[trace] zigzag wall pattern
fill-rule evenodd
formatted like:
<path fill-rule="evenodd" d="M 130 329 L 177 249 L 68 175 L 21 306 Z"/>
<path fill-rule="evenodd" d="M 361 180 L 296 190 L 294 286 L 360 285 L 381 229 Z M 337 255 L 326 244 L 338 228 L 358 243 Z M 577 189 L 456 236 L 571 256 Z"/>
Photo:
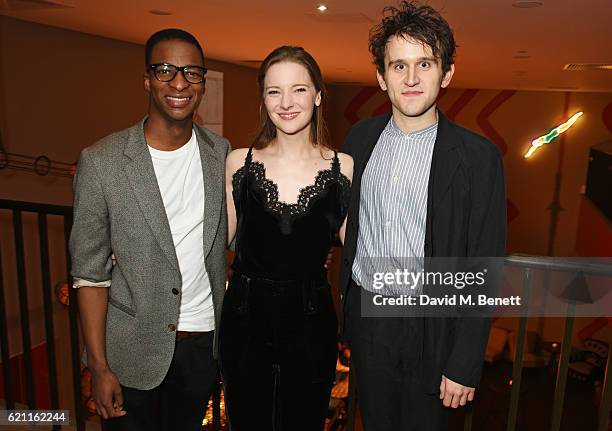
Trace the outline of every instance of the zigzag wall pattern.
<path fill-rule="evenodd" d="M 503 156 L 507 150 L 507 145 L 504 139 L 497 131 L 489 121 L 489 117 L 501 106 L 517 92 L 510 90 L 504 90 L 495 96 L 480 112 L 477 117 L 477 122 L 487 137 L 497 145 Z M 377 95 L 378 91 L 377 87 L 363 87 L 348 104 L 345 111 L 345 117 L 352 125 L 360 120 L 359 110 L 363 107 L 373 98 Z M 454 121 L 459 113 L 472 101 L 479 91 L 478 89 L 466 89 L 461 94 L 445 113 L 450 120 Z M 387 99 L 369 114 L 375 116 L 383 114 L 391 110 L 391 103 Z M 519 215 L 519 209 L 512 201 L 508 200 L 507 204 L 508 212 L 508 224 Z M 440 92 L 438 99 L 439 100 L 447 93 L 448 89 L 443 87 Z"/>

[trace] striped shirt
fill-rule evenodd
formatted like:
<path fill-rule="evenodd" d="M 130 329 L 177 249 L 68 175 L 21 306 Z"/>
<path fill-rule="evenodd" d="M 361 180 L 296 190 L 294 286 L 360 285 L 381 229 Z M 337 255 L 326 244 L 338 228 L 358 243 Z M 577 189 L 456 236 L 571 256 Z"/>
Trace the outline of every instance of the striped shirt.
<path fill-rule="evenodd" d="M 373 292 L 377 290 L 372 285 L 375 273 L 388 272 L 395 273 L 397 269 L 421 270 L 424 253 L 428 184 L 434 145 L 437 133 L 437 122 L 424 129 L 409 133 L 402 132 L 391 118 L 380 136 L 364 171 L 362 178 L 359 213 L 359 228 L 356 254 L 352 269 L 353 280 L 365 289 Z M 401 289 L 393 293 L 416 294 L 414 290 L 410 292 Z M 413 267 L 415 263 L 419 264 L 419 268 Z"/>

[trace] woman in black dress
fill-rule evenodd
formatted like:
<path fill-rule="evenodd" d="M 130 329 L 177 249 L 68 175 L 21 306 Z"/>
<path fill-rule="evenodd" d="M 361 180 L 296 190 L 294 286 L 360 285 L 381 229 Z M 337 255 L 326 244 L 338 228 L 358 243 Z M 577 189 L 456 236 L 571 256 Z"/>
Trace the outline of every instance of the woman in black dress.
<path fill-rule="evenodd" d="M 235 237 L 235 258 L 232 265 L 233 276 L 225 296 L 219 335 L 221 367 L 224 381 L 226 409 L 232 431 L 321 431 L 324 425 L 337 356 L 337 321 L 324 265 L 335 236 L 339 233 L 342 240 L 353 165 L 351 156 L 336 153 L 329 145 L 322 110 L 326 95 L 319 67 L 311 56 L 301 48 L 284 46 L 274 50 L 261 64 L 258 79 L 262 98 L 260 131 L 251 148 L 235 150 L 228 156 L 226 170 L 229 242 Z"/>

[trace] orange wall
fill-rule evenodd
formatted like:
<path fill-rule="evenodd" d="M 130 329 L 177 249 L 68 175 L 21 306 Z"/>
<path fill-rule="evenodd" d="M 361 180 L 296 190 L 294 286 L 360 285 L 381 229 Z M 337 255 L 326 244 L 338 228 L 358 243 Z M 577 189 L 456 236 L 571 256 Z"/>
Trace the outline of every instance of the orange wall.
<path fill-rule="evenodd" d="M 8 152 L 37 156 L 43 154 L 54 160 L 69 162 L 77 161 L 79 151 L 113 130 L 123 128 L 138 120 L 143 114 L 146 102 L 142 86 L 142 61 L 136 54 L 140 48 L 136 45 L 26 22 L 0 16 L 0 48 L 2 55 L 3 130 L 4 146 Z M 42 177 L 32 174 L 6 170 L 0 172 L 1 198 L 64 204 L 71 204 L 70 180 L 66 178 Z"/>
<path fill-rule="evenodd" d="M 4 146 L 8 152 L 37 156 L 44 154 L 54 161 L 75 162 L 81 150 L 107 134 L 127 127 L 138 121 L 146 113 L 147 101 L 142 85 L 144 47 L 140 45 L 18 20 L 0 16 L 0 122 Z M 258 123 L 259 102 L 255 70 L 209 59 L 207 65 L 209 69 L 224 72 L 224 133 L 234 147 L 247 146 L 253 136 Z M 45 177 L 9 170 L 0 170 L 0 198 L 70 205 L 72 200 L 70 178 Z"/>

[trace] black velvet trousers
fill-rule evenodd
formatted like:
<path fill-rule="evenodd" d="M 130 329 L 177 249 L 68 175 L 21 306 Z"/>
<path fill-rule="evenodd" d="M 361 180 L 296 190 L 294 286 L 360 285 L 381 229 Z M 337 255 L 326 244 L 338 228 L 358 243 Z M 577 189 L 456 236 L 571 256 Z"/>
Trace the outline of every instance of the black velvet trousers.
<path fill-rule="evenodd" d="M 326 280 L 311 280 L 275 281 L 235 274 L 224 299 L 220 336 L 221 369 L 224 383 L 226 410 L 233 431 L 322 431 L 329 402 L 337 355 L 337 322 L 329 285 Z"/>

